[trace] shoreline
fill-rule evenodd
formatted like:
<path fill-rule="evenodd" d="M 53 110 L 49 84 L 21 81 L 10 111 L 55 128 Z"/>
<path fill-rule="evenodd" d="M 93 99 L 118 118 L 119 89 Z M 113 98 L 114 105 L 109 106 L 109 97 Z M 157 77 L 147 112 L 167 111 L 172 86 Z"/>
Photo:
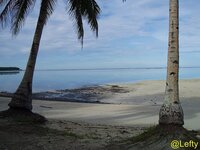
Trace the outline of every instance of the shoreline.
<path fill-rule="evenodd" d="M 102 102 L 101 99 L 104 99 L 114 94 L 121 93 L 126 93 L 130 91 L 124 89 L 124 87 L 121 87 L 117 85 L 98 85 L 96 86 L 90 86 L 77 88 L 71 89 L 58 90 L 54 90 L 42 92 L 33 93 L 32 96 L 33 99 L 36 100 L 56 101 L 69 102 L 86 103 L 105 104 L 112 104 L 114 103 Z M 4 92 L 0 92 L 0 97 L 6 97 L 11 98 L 13 95 L 13 93 L 5 91 Z"/>
<path fill-rule="evenodd" d="M 162 105 L 164 98 L 164 91 L 165 81 L 157 81 L 148 81 L 140 82 L 133 84 L 122 84 L 114 85 L 107 85 L 103 86 L 103 92 L 102 87 L 98 88 L 93 88 L 78 90 L 76 88 L 75 93 L 87 93 L 85 98 L 92 99 L 96 96 L 101 103 L 83 103 L 71 102 L 40 100 L 33 100 L 33 111 L 42 115 L 49 119 L 64 120 L 70 121 L 92 123 L 96 124 L 117 125 L 127 126 L 142 125 L 154 125 L 158 123 L 158 115 L 161 104 Z M 200 94 L 199 90 L 200 79 L 193 80 L 180 80 L 180 98 L 182 106 L 184 111 L 185 117 L 185 128 L 191 129 L 200 130 L 199 123 L 200 125 Z M 0 110 L 4 110 L 8 108 L 7 104 L 11 98 L 6 98 L 0 97 Z M 87 96 L 88 89 L 91 93 L 96 92 L 96 95 L 88 95 Z M 106 91 L 108 87 L 109 91 Z"/>
<path fill-rule="evenodd" d="M 32 93 L 32 98 L 36 100 L 55 101 L 71 102 L 84 103 L 108 104 L 134 104 L 138 103 L 140 104 L 143 102 L 154 104 L 159 104 L 161 105 L 164 99 L 165 84 L 165 80 L 146 80 L 142 81 L 134 82 L 114 83 L 111 83 L 100 85 L 83 86 L 83 87 L 69 89 L 51 90 L 39 92 Z M 199 88 L 198 86 L 200 83 L 200 79 L 185 79 L 179 81 L 179 95 L 181 101 L 187 98 L 195 97 L 200 99 L 200 94 L 197 89 Z M 0 97 L 6 97 L 11 98 L 13 94 L 12 92 L 0 91 Z"/>

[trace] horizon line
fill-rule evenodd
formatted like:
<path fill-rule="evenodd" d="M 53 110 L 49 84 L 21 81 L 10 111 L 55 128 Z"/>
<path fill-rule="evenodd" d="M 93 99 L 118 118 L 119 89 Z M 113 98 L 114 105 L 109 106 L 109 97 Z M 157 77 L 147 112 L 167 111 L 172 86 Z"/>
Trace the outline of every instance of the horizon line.
<path fill-rule="evenodd" d="M 74 71 L 78 70 L 76 71 L 81 70 L 124 70 L 139 69 L 165 69 L 168 67 L 121 67 L 117 68 L 119 67 L 116 67 L 112 68 L 66 68 L 54 69 L 56 68 L 50 69 L 35 69 L 35 71 L 63 71 L 68 70 Z M 180 69 L 183 68 L 200 68 L 200 66 L 192 66 L 190 67 L 186 66 L 182 66 L 184 67 L 179 67 Z M 25 69 L 22 69 L 22 71 L 25 71 Z"/>

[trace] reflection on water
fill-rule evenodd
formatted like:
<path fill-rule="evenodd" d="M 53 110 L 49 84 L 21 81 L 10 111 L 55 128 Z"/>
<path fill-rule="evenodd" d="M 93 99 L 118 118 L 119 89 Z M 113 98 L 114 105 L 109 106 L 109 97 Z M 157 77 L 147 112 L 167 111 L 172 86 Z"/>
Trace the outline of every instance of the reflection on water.
<path fill-rule="evenodd" d="M 19 71 L 0 71 L 0 75 L 12 75 L 19 74 L 21 72 Z"/>

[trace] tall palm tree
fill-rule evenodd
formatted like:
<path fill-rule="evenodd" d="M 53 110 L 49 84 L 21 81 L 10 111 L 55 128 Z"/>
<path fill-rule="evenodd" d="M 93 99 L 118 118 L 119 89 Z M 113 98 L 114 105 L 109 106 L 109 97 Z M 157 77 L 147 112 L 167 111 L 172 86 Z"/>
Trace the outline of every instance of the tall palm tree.
<path fill-rule="evenodd" d="M 183 119 L 184 117 L 182 108 L 179 99 L 179 87 L 178 83 L 179 79 L 179 0 L 170 0 L 170 7 L 169 12 L 170 16 L 169 25 L 169 29 L 168 50 L 168 55 L 167 72 L 167 76 L 165 94 L 165 101 L 160 110 L 159 117 L 159 124 L 170 124 L 181 125 L 181 127 L 184 123 Z"/>
<path fill-rule="evenodd" d="M 48 19 L 54 11 L 54 7 L 57 1 L 55 0 L 41 0 L 40 10 L 38 19 L 33 40 L 29 58 L 23 78 L 12 99 L 9 105 L 10 108 L 19 109 L 32 110 L 32 84 L 35 66 L 38 52 L 42 33 L 44 26 L 47 22 Z M 18 34 L 30 10 L 33 9 L 36 0 L 0 0 L 0 10 L 2 10 L 0 14 L 0 23 L 2 27 L 6 27 L 7 25 L 11 25 L 11 30 L 14 35 Z M 91 28 L 91 30 L 96 32 L 96 36 L 98 36 L 98 24 L 97 19 L 100 12 L 100 9 L 98 5 L 95 0 L 67 0 L 68 10 L 69 14 L 74 18 L 75 23 L 77 26 L 77 30 L 78 38 L 83 45 L 84 30 L 83 26 L 83 22 L 82 20 L 84 16 Z"/>

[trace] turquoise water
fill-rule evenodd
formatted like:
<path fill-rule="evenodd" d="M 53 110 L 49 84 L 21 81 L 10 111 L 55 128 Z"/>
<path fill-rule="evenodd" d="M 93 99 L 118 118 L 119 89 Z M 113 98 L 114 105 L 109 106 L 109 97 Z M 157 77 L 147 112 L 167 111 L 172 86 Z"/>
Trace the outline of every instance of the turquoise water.
<path fill-rule="evenodd" d="M 139 68 L 141 69 L 114 69 L 80 70 L 41 70 L 35 71 L 33 85 L 33 92 L 45 91 L 50 90 L 60 89 L 75 88 L 86 86 L 103 84 L 112 83 L 119 83 L 130 82 L 132 83 L 145 80 L 165 80 L 166 73 L 166 69 L 162 68 L 158 69 L 145 69 Z M 0 91 L 7 91 L 11 92 L 15 91 L 21 80 L 24 73 L 24 71 L 19 72 L 21 73 L 15 74 L 1 74 L 0 72 Z M 200 78 L 200 68 L 181 68 L 180 71 L 180 79 L 191 79 Z"/>

